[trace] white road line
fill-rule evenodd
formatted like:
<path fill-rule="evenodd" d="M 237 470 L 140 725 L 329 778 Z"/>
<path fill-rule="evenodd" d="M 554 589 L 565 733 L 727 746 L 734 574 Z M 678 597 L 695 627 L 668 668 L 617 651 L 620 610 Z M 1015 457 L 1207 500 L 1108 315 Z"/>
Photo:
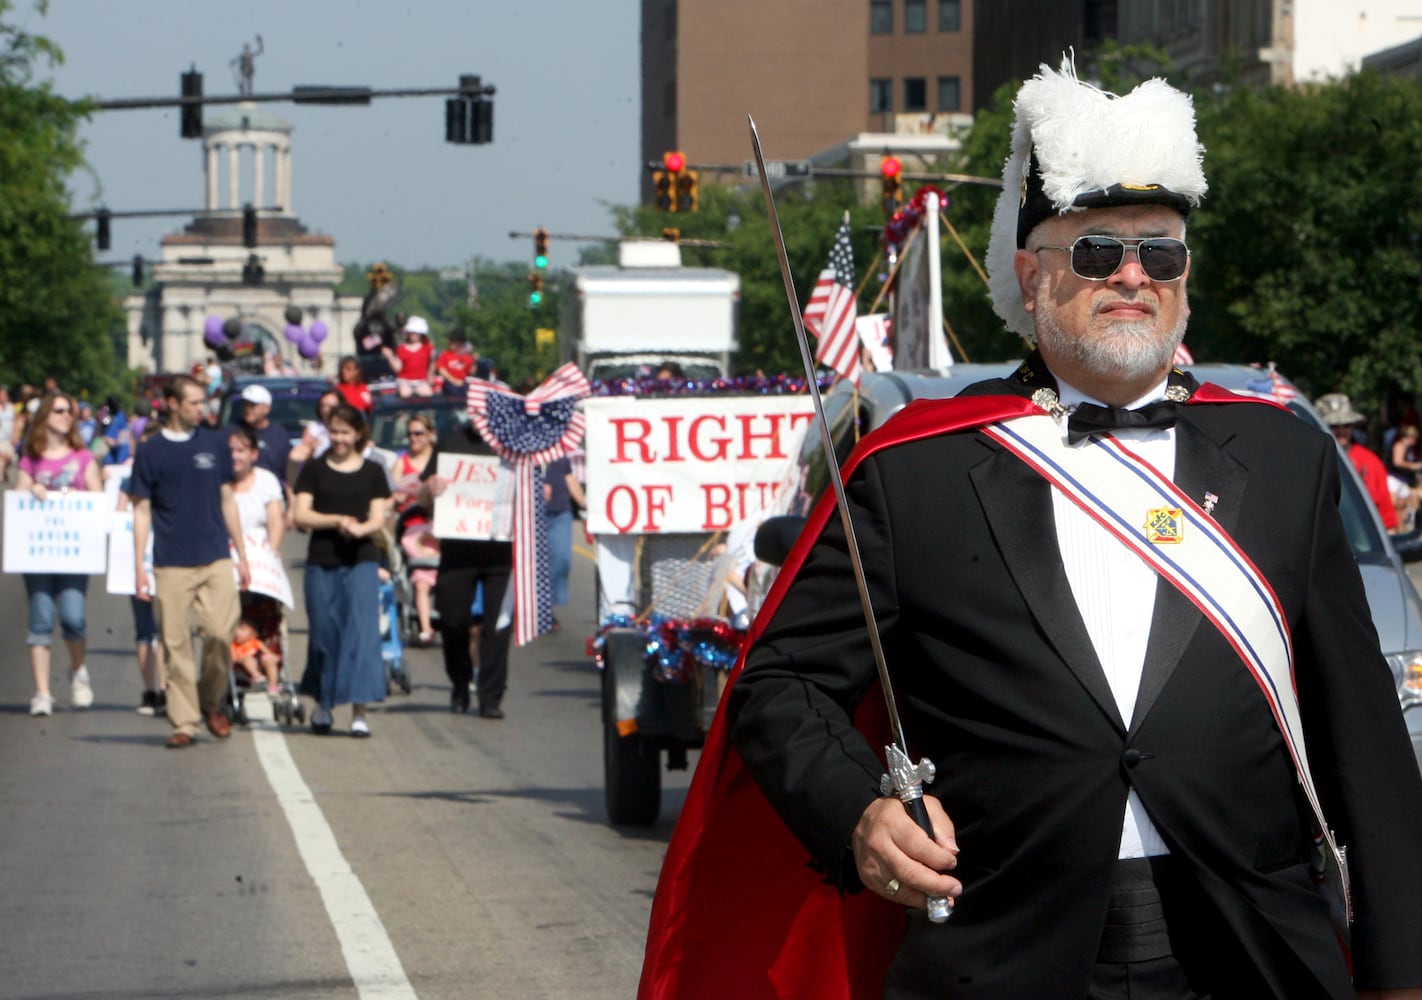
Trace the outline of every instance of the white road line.
<path fill-rule="evenodd" d="M 245 700 L 253 742 L 270 784 L 281 805 L 307 869 L 320 892 L 358 994 L 364 1000 L 406 1000 L 417 997 L 382 923 L 362 884 L 343 857 L 334 834 L 298 770 L 281 731 L 273 719 L 271 702 L 266 698 L 249 696 Z"/>

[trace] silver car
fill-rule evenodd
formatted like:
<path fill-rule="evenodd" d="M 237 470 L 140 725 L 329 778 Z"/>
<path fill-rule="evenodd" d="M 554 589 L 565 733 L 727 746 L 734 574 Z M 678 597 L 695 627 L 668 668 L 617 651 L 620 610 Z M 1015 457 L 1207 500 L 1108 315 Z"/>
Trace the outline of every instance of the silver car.
<path fill-rule="evenodd" d="M 1418 762 L 1422 769 L 1422 602 L 1403 563 L 1422 560 L 1422 533 L 1389 537 L 1353 466 L 1339 451 L 1342 489 L 1339 504 L 1345 530 L 1360 568 L 1375 628 L 1393 675 Z M 878 427 L 914 399 L 948 398 L 979 381 L 1008 376 L 1019 363 L 956 364 L 947 375 L 895 371 L 865 374 L 857 395 L 843 382 L 824 396 L 826 416 L 840 462 L 847 457 L 857 438 Z M 1246 365 L 1198 364 L 1189 369 L 1201 382 L 1212 382 L 1234 392 L 1270 398 L 1276 389 L 1267 372 Z M 777 565 L 797 530 L 796 519 L 772 519 L 757 536 L 757 556 Z M 816 497 L 829 485 L 818 435 L 810 433 L 800 459 L 806 475 L 802 496 Z M 1277 386 L 1294 397 L 1284 402 L 1289 409 L 1327 433 L 1328 429 L 1308 402 L 1286 379 L 1278 378 Z"/>

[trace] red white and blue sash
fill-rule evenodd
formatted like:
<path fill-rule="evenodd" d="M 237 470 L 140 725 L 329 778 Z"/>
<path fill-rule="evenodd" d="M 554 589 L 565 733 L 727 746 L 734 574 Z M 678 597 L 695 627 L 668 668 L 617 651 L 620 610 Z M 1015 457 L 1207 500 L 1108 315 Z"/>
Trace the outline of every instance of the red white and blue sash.
<path fill-rule="evenodd" d="M 1322 835 L 1343 876 L 1344 907 L 1351 918 L 1351 906 L 1344 859 L 1323 816 L 1308 763 L 1293 671 L 1293 648 L 1286 617 L 1272 587 L 1249 558 L 1207 512 L 1177 488 L 1173 482 L 1110 435 L 1095 437 L 1080 447 L 1063 447 L 1061 426 L 1049 415 L 1030 415 L 983 427 L 983 433 L 1017 456 L 1121 543 L 1187 597 L 1227 640 L 1264 694 L 1288 749 Z M 1160 518 L 1169 523 L 1161 532 Z"/>

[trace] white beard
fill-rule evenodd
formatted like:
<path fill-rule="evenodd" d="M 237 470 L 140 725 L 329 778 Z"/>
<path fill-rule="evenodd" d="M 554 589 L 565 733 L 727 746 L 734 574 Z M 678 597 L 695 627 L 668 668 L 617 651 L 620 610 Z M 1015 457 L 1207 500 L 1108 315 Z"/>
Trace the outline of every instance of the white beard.
<path fill-rule="evenodd" d="M 1106 378 L 1135 380 L 1153 376 L 1169 369 L 1186 330 L 1189 312 L 1183 300 L 1179 321 L 1172 330 L 1160 330 L 1155 316 L 1138 320 L 1107 322 L 1105 336 L 1088 338 L 1068 336 L 1059 323 L 1044 281 L 1039 287 L 1034 314 L 1037 342 L 1048 346 L 1048 355 L 1068 359 L 1085 370 Z"/>

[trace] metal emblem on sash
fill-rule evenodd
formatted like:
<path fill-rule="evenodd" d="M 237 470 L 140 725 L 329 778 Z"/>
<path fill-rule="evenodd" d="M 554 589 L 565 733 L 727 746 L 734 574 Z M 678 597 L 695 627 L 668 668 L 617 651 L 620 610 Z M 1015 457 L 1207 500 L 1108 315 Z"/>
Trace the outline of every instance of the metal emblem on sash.
<path fill-rule="evenodd" d="M 1151 508 L 1147 513 L 1147 520 L 1145 524 L 1147 540 L 1154 544 L 1176 544 L 1183 541 L 1184 513 L 1182 508 L 1169 507 Z"/>

